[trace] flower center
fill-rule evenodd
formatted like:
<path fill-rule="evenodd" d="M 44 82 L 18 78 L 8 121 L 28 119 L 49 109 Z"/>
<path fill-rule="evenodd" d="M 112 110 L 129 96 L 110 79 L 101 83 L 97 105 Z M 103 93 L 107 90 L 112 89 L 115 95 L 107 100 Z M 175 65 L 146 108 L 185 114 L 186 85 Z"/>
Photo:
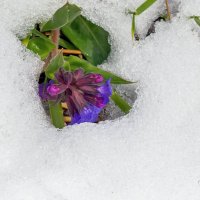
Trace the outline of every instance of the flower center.
<path fill-rule="evenodd" d="M 67 90 L 66 88 L 66 93 L 69 97 L 70 96 L 72 95 L 72 90 L 69 88 Z"/>

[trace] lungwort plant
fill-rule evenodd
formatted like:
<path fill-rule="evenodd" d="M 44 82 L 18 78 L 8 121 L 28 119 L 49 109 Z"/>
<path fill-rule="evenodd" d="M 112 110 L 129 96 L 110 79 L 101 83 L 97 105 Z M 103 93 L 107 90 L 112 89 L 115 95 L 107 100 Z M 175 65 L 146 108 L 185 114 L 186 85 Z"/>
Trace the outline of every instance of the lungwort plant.
<path fill-rule="evenodd" d="M 109 33 L 107 31 L 93 23 L 81 15 L 81 9 L 75 5 L 68 3 L 58 10 L 48 22 L 36 25 L 29 35 L 22 42 L 28 49 L 39 55 L 41 59 L 45 62 L 43 70 L 40 76 L 39 85 L 39 95 L 43 103 L 48 107 L 47 111 L 49 112 L 53 125 L 57 128 L 62 128 L 66 125 L 79 124 L 85 122 L 98 122 L 100 113 L 105 109 L 111 99 L 124 113 L 128 113 L 130 111 L 131 107 L 123 98 L 119 96 L 117 92 L 112 89 L 112 84 L 131 84 L 132 82 L 124 79 L 110 72 L 104 70 L 96 66 L 103 63 L 107 58 L 111 50 L 110 45 L 108 41 L 109 37 Z"/>

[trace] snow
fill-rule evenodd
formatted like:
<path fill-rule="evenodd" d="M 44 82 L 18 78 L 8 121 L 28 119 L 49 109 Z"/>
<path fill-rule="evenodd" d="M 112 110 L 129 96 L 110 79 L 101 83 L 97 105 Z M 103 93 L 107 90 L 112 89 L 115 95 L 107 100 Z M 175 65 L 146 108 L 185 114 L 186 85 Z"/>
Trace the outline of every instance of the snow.
<path fill-rule="evenodd" d="M 1 0 L 0 5 L 1 30 L 0 39 L 0 87 L 1 91 L 0 108 L 1 112 L 0 123 L 0 200 L 71 200 L 133 200 L 198 200 L 200 196 L 200 91 L 200 42 L 197 27 L 193 21 L 187 18 L 191 15 L 199 15 L 200 7 L 198 0 L 185 1 L 181 0 L 175 1 L 174 8 L 179 10 L 171 22 L 156 22 L 156 33 L 144 38 L 150 24 L 158 17 L 164 6 L 164 1 L 159 1 L 149 10 L 138 17 L 137 28 L 143 38 L 141 41 L 132 43 L 130 31 L 131 23 L 131 17 L 125 15 L 125 10 L 129 7 L 138 7 L 144 0 L 128 0 L 124 1 L 116 0 L 76 0 L 72 1 L 83 7 L 84 14 L 97 23 L 108 29 L 111 34 L 112 52 L 107 62 L 104 63 L 103 67 L 132 80 L 138 80 L 137 84 L 126 89 L 131 92 L 136 86 L 138 95 L 134 108 L 129 115 L 110 121 L 103 122 L 99 124 L 85 124 L 67 127 L 61 131 L 56 130 L 51 124 L 43 109 L 37 94 L 37 84 L 36 80 L 42 68 L 42 62 L 30 52 L 23 47 L 17 37 L 25 35 L 35 23 L 46 19 L 51 16 L 56 9 L 63 5 L 64 1 L 38 0 Z"/>

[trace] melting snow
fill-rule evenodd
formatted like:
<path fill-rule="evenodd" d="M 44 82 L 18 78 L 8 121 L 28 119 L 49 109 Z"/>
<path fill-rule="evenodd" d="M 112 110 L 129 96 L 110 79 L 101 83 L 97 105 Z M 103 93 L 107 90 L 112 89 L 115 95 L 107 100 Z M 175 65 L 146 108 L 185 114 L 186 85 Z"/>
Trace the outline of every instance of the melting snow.
<path fill-rule="evenodd" d="M 0 5 L 1 30 L 0 39 L 0 87 L 1 91 L 0 108 L 0 200 L 126 200 L 199 200 L 200 196 L 200 67 L 200 41 L 198 35 L 199 29 L 192 20 L 187 19 L 191 15 L 200 15 L 200 9 L 199 0 L 183 1 L 185 0 L 173 1 L 172 8 L 180 10 L 173 18 L 172 22 L 156 22 L 156 33 L 146 38 L 144 37 L 151 24 L 164 10 L 164 0 L 159 0 L 147 11 L 137 18 L 137 28 L 139 33 L 144 39 L 138 42 L 132 43 L 130 31 L 131 23 L 131 17 L 125 14 L 126 8 L 135 8 L 143 2 L 143 0 L 75 0 L 69 2 L 74 2 L 81 6 L 85 15 L 97 23 L 105 27 L 111 33 L 112 53 L 108 60 L 103 67 L 133 80 L 138 80 L 137 87 L 138 97 L 133 110 L 129 115 L 122 118 L 97 124 L 84 124 L 77 126 L 67 127 L 61 131 L 54 130 L 44 112 L 37 94 L 37 84 L 36 79 L 42 68 L 42 62 L 22 46 L 16 36 L 24 36 L 33 26 L 37 22 L 48 19 L 58 7 L 64 4 L 64 0 L 1 0 Z"/>

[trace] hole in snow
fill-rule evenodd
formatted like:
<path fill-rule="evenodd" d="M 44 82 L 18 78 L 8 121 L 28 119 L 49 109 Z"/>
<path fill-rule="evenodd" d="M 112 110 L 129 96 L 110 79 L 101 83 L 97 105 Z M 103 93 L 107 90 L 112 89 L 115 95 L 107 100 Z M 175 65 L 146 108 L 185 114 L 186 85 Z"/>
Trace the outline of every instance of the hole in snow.
<path fill-rule="evenodd" d="M 118 86 L 116 88 L 120 96 L 127 101 L 129 105 L 133 106 L 135 101 L 136 101 L 137 97 L 136 87 L 134 84 L 129 86 L 128 85 Z M 106 110 L 105 108 L 102 114 L 103 116 L 103 121 L 106 120 L 113 120 L 121 117 L 125 115 L 125 113 L 124 113 L 117 107 L 116 106 L 113 102 L 114 101 L 110 101 L 110 102 L 106 108 Z"/>
<path fill-rule="evenodd" d="M 99 115 L 98 122 L 103 121 L 109 120 L 113 120 L 124 116 L 126 114 L 120 110 L 110 98 L 110 101 L 107 106 L 103 109 Z M 135 85 L 133 83 L 132 85 L 128 85 L 114 86 L 113 84 L 112 88 L 113 90 L 117 90 L 119 95 L 131 106 L 133 105 L 137 98 L 137 94 Z M 47 115 L 50 116 L 49 107 L 48 103 L 46 102 L 42 102 L 43 107 Z M 42 72 L 39 77 L 38 83 L 40 84 L 44 82 L 45 78 L 45 74 L 46 73 Z M 64 108 L 63 109 L 63 116 L 68 117 L 69 117 L 69 110 Z"/>

